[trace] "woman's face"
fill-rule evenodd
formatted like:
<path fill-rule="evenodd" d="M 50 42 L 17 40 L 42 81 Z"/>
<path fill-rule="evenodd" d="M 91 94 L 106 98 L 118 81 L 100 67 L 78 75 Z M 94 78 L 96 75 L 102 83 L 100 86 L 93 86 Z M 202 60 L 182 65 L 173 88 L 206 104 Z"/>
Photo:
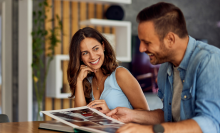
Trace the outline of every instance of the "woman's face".
<path fill-rule="evenodd" d="M 104 43 L 102 46 L 96 39 L 90 38 L 86 38 L 80 43 L 81 59 L 84 63 L 87 67 L 88 66 L 94 70 L 95 70 L 99 69 L 102 65 L 104 61 Z"/>

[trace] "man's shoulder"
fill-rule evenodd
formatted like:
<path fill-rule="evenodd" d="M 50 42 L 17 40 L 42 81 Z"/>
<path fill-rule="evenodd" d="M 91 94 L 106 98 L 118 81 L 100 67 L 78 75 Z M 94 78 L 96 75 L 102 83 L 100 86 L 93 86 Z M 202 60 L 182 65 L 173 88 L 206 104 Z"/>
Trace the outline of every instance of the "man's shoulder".
<path fill-rule="evenodd" d="M 198 56 L 205 55 L 220 55 L 220 49 L 214 46 L 200 41 L 196 41 L 197 44 L 195 50 L 196 55 L 200 55 Z"/>
<path fill-rule="evenodd" d="M 189 65 L 192 64 L 190 65 L 196 66 L 196 64 L 199 64 L 205 60 L 217 57 L 216 60 L 219 56 L 220 58 L 220 49 L 214 46 L 200 41 L 196 41 L 196 45 L 194 50 L 193 50 L 189 61 Z"/>

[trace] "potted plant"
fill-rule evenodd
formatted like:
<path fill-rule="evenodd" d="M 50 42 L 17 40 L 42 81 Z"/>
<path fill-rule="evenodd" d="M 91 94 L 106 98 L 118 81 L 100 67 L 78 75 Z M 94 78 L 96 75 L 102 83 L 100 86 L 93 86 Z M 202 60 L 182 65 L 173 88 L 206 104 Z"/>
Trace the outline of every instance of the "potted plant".
<path fill-rule="evenodd" d="M 37 7 L 38 8 L 33 11 L 33 29 L 31 34 L 33 39 L 32 44 L 33 59 L 32 66 L 32 71 L 33 85 L 38 107 L 37 112 L 37 120 L 43 120 L 43 118 L 40 114 L 40 111 L 42 111 L 43 105 L 43 101 L 45 94 L 46 81 L 50 63 L 53 60 L 55 48 L 60 41 L 58 38 L 59 34 L 62 30 L 62 22 L 58 15 L 54 18 L 48 21 L 46 21 L 47 17 L 45 14 L 47 11 L 51 10 L 51 6 L 47 4 L 47 0 L 42 0 L 44 1 L 39 2 Z M 52 24 L 55 20 L 59 22 L 59 25 L 56 27 L 51 28 L 53 29 L 46 30 L 44 26 L 46 22 L 52 22 Z M 48 49 L 45 48 L 45 41 L 49 41 L 49 45 Z M 51 51 L 45 55 L 45 51 L 49 51 L 47 50 Z M 45 57 L 47 60 L 44 61 Z M 45 9 L 50 9 L 46 11 Z"/>

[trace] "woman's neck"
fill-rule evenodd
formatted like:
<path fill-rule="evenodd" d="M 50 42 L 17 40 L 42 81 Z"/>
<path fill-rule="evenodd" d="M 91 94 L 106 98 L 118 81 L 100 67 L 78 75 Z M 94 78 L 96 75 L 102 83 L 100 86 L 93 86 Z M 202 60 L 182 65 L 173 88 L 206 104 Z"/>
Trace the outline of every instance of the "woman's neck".
<path fill-rule="evenodd" d="M 101 69 L 100 69 L 96 71 L 95 74 L 94 78 L 98 81 L 100 81 L 104 76 L 104 75 Z"/>

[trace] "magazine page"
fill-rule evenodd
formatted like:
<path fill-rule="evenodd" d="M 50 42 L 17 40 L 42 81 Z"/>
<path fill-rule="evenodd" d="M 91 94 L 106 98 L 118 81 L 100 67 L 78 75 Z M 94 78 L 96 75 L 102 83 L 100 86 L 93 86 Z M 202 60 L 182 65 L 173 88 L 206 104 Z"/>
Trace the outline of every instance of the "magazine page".
<path fill-rule="evenodd" d="M 58 110 L 44 111 L 40 111 L 43 113 L 53 118 L 70 126 L 74 128 L 82 126 L 84 127 L 93 126 L 95 127 L 100 126 L 110 125 L 114 125 L 125 124 L 112 118 L 107 116 L 104 114 L 95 109 L 87 107 L 88 106 L 82 106 L 84 107 L 80 107 L 65 109 Z"/>

